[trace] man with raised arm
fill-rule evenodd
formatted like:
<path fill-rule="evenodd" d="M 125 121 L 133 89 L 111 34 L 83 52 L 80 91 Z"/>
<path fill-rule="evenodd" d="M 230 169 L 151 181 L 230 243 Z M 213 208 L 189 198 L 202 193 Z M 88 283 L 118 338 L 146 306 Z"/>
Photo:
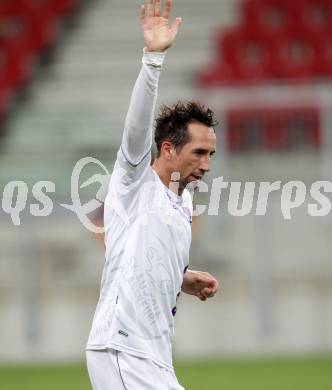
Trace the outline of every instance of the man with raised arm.
<path fill-rule="evenodd" d="M 175 40 L 181 21 L 178 17 L 170 27 L 168 23 L 171 7 L 171 0 L 167 0 L 162 14 L 160 0 L 148 0 L 147 8 L 143 5 L 140 10 L 140 14 L 145 43 L 142 67 L 133 91 L 126 120 L 122 142 L 114 168 L 105 203 L 104 219 L 105 229 L 106 259 L 102 279 L 100 296 L 87 346 L 87 361 L 90 378 L 94 390 L 179 390 L 183 388 L 178 382 L 174 373 L 172 358 L 172 341 L 177 300 L 181 291 L 196 296 L 203 301 L 215 295 L 218 289 L 218 281 L 208 273 L 188 270 L 192 215 L 192 199 L 186 187 L 189 183 L 199 181 L 209 169 L 211 156 L 215 151 L 216 139 L 213 127 L 215 123 L 212 111 L 195 102 L 179 102 L 170 107 L 164 106 L 156 120 L 155 137 L 158 155 L 151 167 L 152 134 L 159 77 L 166 53 Z"/>

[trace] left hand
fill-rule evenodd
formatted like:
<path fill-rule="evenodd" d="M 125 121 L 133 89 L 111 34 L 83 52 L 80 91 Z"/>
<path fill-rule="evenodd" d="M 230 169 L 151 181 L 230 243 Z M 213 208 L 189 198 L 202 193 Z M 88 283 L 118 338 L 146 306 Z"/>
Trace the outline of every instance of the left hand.
<path fill-rule="evenodd" d="M 208 298 L 213 297 L 217 292 L 219 288 L 219 284 L 217 280 L 210 274 L 206 272 L 198 271 L 187 270 L 184 276 L 182 287 L 182 291 L 185 293 L 196 296 L 202 301 L 204 301 Z"/>

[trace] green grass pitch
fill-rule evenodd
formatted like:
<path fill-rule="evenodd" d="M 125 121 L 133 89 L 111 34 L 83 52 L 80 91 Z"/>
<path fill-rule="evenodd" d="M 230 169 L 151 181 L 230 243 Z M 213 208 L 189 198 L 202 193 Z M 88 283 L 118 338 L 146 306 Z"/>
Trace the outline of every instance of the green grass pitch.
<path fill-rule="evenodd" d="M 295 359 L 233 360 L 208 360 L 200 362 L 177 362 L 176 367 L 177 376 L 182 385 L 188 390 L 332 390 L 332 357 L 316 357 L 318 358 Z M 40 365 L 0 366 L 0 390 L 39 390 L 43 389 L 52 390 L 62 389 L 67 390 L 86 390 L 91 389 L 84 363 L 75 365 Z"/>

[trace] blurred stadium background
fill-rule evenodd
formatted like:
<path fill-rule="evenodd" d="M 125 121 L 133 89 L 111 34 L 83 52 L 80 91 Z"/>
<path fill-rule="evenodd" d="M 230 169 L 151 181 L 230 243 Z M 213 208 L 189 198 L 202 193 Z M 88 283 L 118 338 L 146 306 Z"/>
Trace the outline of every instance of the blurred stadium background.
<path fill-rule="evenodd" d="M 91 156 L 99 159 L 111 172 L 120 139 L 131 90 L 140 67 L 142 41 L 138 16 L 139 0 L 0 0 L 0 194 L 9 181 L 25 181 L 29 190 L 26 210 L 21 214 L 21 226 L 14 226 L 9 215 L 0 209 L 0 389 L 33 388 L 90 388 L 82 365 L 84 348 L 98 296 L 103 259 L 103 246 L 78 220 L 75 214 L 61 207 L 61 203 L 71 203 L 70 178 L 75 163 L 82 157 Z M 169 51 L 161 80 L 159 103 L 171 103 L 178 99 L 198 99 L 212 107 L 220 119 L 218 151 L 210 178 L 222 176 L 228 181 L 303 181 L 308 187 L 317 180 L 332 180 L 332 2 L 328 0 L 176 0 L 174 14 L 185 18 L 176 45 Z M 271 389 L 332 390 L 332 216 L 309 217 L 306 204 L 294 211 L 292 221 L 284 220 L 280 208 L 280 195 L 272 195 L 265 218 L 256 216 L 234 217 L 227 212 L 227 195 L 225 191 L 218 216 L 199 216 L 192 251 L 192 267 L 210 271 L 222 281 L 222 292 L 212 301 L 204 304 L 183 295 L 177 317 L 175 352 L 180 377 L 190 389 Z M 55 182 L 54 209 L 49 217 L 32 217 L 28 207 L 36 201 L 32 194 L 32 186 L 41 179 Z M 92 184 L 81 193 L 82 204 L 94 197 L 100 186 Z M 200 192 L 196 202 L 206 204 L 209 196 Z M 103 173 L 95 167 L 85 174 Z M 48 363 L 43 369 L 37 365 L 41 362 Z"/>

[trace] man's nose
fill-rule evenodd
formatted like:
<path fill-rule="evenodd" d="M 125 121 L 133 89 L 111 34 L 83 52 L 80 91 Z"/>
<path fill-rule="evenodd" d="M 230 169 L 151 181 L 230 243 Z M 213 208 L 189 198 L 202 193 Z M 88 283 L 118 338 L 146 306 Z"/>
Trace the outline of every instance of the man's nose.
<path fill-rule="evenodd" d="M 204 158 L 206 159 L 202 160 L 200 167 L 201 170 L 205 172 L 209 172 L 210 170 L 211 161 L 210 158 Z"/>

